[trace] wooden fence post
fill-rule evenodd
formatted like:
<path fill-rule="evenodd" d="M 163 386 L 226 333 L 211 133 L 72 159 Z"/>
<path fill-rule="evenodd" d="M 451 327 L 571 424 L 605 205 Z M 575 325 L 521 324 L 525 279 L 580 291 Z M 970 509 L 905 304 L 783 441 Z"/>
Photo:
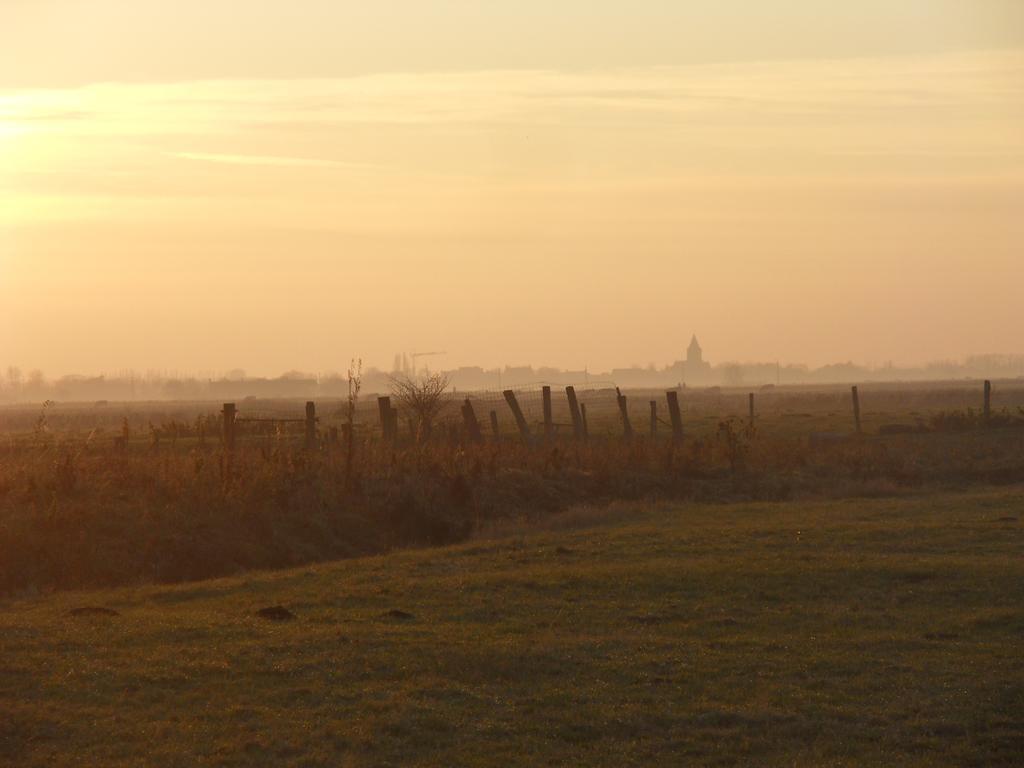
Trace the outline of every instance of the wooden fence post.
<path fill-rule="evenodd" d="M 236 442 L 235 427 L 236 407 L 234 403 L 225 403 L 223 406 L 223 430 L 224 444 L 227 451 L 234 451 Z"/>
<path fill-rule="evenodd" d="M 551 386 L 542 386 L 542 392 L 544 431 L 544 435 L 547 440 L 551 440 L 554 432 L 553 421 Z"/>
<path fill-rule="evenodd" d="M 581 439 L 584 435 L 584 431 L 581 414 L 581 410 L 574 387 L 567 385 L 566 390 L 575 439 Z"/>
<path fill-rule="evenodd" d="M 652 399 L 649 403 L 650 409 L 650 438 L 655 439 L 657 435 L 658 420 L 657 413 L 657 401 Z"/>
<path fill-rule="evenodd" d="M 752 391 L 749 395 L 749 424 L 752 428 L 754 424 L 755 414 L 755 396 Z"/>
<path fill-rule="evenodd" d="M 465 427 L 470 438 L 474 443 L 478 443 L 482 442 L 482 435 L 478 421 L 470 399 L 466 398 L 462 407 L 462 414 Z"/>
<path fill-rule="evenodd" d="M 530 438 L 530 433 L 529 426 L 521 409 L 517 401 L 514 390 L 506 390 L 502 393 L 512 412 L 521 436 L 525 442 L 529 442 Z"/>
<path fill-rule="evenodd" d="M 399 434 L 399 416 L 398 409 L 389 406 L 389 418 L 388 422 L 389 426 L 389 435 L 392 442 L 397 442 Z"/>
<path fill-rule="evenodd" d="M 306 411 L 305 422 L 305 446 L 307 450 L 315 450 L 317 446 L 317 420 L 315 403 L 311 401 L 307 401 L 305 411 Z"/>
<path fill-rule="evenodd" d="M 580 403 L 579 407 L 580 411 L 581 435 L 582 439 L 585 441 L 589 439 L 589 430 L 587 418 L 587 409 L 585 403 Z"/>
<path fill-rule="evenodd" d="M 991 414 L 991 398 L 992 386 L 990 380 L 984 380 L 984 404 L 983 409 L 984 421 L 988 424 Z"/>
<path fill-rule="evenodd" d="M 489 414 L 490 422 L 493 435 L 495 442 L 499 441 L 500 437 L 500 430 L 497 412 L 496 410 L 491 410 Z"/>
<path fill-rule="evenodd" d="M 392 417 L 392 410 L 390 402 L 390 397 L 382 396 L 378 398 L 378 405 L 379 415 L 383 439 L 386 442 L 391 442 L 395 436 L 397 423 Z"/>
<path fill-rule="evenodd" d="M 860 408 L 858 386 L 853 386 L 851 391 L 852 393 L 852 398 L 855 427 L 856 433 L 861 434 L 861 428 Z"/>
<path fill-rule="evenodd" d="M 633 436 L 633 432 L 628 413 L 627 401 L 627 397 L 621 394 L 620 390 L 616 387 L 617 401 L 623 424 L 623 435 L 626 440 L 630 440 Z"/>
<path fill-rule="evenodd" d="M 678 392 L 674 390 L 670 390 L 665 393 L 669 410 L 673 434 L 673 439 L 677 444 L 683 441 L 683 426 L 678 399 Z"/>

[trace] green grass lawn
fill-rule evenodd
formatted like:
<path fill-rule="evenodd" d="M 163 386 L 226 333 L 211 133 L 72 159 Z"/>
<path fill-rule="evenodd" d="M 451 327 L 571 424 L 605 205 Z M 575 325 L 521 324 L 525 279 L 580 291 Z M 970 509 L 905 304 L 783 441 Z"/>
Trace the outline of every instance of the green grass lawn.
<path fill-rule="evenodd" d="M 70 593 L 0 603 L 0 765 L 343 765 L 1021 765 L 1024 752 L 1024 488 L 904 499 L 722 506 L 628 505 L 567 511 L 539 528 L 507 529 L 469 544 L 179 586 Z M 256 617 L 257 609 L 281 604 L 298 618 L 282 623 Z M 116 616 L 71 615 L 82 606 L 114 609 Z"/>

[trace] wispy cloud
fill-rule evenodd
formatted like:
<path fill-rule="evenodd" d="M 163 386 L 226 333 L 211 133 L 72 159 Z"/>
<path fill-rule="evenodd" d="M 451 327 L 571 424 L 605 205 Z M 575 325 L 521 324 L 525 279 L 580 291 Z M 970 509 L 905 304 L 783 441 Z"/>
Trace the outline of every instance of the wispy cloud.
<path fill-rule="evenodd" d="M 699 115 L 719 117 L 724 121 L 755 116 L 771 117 L 809 111 L 840 114 L 885 111 L 893 118 L 911 109 L 940 111 L 970 108 L 1005 107 L 1024 97 L 1024 52 L 974 53 L 819 61 L 775 62 L 574 72 L 519 70 L 448 73 L 385 74 L 333 79 L 283 80 L 236 80 L 151 84 L 98 84 L 75 89 L 0 92 L 0 120 L 66 122 L 68 131 L 99 131 L 111 134 L 221 132 L 269 122 L 336 125 L 385 124 L 458 124 L 500 121 L 593 123 L 623 113 L 683 119 Z"/>
<path fill-rule="evenodd" d="M 357 163 L 318 158 L 239 154 L 204 153 L 200 152 L 167 152 L 169 156 L 187 160 L 217 163 L 244 165 L 325 168 L 339 168 L 362 169 L 380 167 L 372 164 Z"/>
<path fill-rule="evenodd" d="M 715 183 L 747 185 L 764 182 L 887 183 L 981 178 L 1018 181 L 1024 179 L 1024 50 L 935 55 L 586 71 L 507 70 L 373 75 L 334 79 L 230 80 L 140 84 L 103 83 L 75 89 L 0 91 L 0 179 L 9 195 L 20 197 L 24 211 L 44 210 L 47 202 L 31 202 L 32 195 L 157 196 L 233 199 L 257 195 L 301 200 L 308 211 L 329 217 L 342 193 L 386 207 L 398 190 L 418 190 L 433 203 L 459 199 L 475 205 L 485 190 L 537 189 L 537 200 L 551 190 L 647 188 Z"/>

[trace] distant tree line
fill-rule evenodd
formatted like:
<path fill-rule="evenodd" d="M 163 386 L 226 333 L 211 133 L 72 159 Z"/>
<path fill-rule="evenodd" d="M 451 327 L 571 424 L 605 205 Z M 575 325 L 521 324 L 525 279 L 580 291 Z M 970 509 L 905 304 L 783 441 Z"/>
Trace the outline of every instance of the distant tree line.
<path fill-rule="evenodd" d="M 721 386 L 751 387 L 768 385 L 821 384 L 871 381 L 886 382 L 951 380 L 969 378 L 1024 378 L 1024 355 L 973 355 L 961 361 L 940 361 L 917 367 L 857 365 L 851 362 L 832 364 L 816 368 L 793 364 L 727 362 L 706 367 L 699 376 L 687 375 L 685 364 L 678 362 L 660 368 L 652 364 L 598 372 L 527 366 L 506 366 L 501 368 L 463 367 L 439 371 L 455 391 L 488 390 L 533 386 L 538 384 L 643 388 Z M 69 375 L 51 379 L 39 370 L 24 371 L 11 365 L 0 379 L 0 402 L 70 401 L 229 400 L 291 398 L 347 398 L 349 377 L 340 373 L 315 374 L 291 370 L 277 377 L 254 377 L 239 369 L 216 375 L 187 375 L 162 372 L 121 372 L 111 375 Z M 408 370 L 384 371 L 370 367 L 362 373 L 362 387 L 368 393 L 389 393 L 396 374 L 406 375 Z M 426 369 L 417 375 L 430 375 Z"/>

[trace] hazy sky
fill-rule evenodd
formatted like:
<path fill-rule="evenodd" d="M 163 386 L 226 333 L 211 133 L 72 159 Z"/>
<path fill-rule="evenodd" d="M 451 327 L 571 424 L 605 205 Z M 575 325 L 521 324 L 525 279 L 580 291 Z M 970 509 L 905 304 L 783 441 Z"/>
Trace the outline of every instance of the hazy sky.
<path fill-rule="evenodd" d="M 55 374 L 140 369 L 284 371 L 344 369 L 351 355 L 385 367 L 396 351 L 448 350 L 437 365 L 541 363 L 597 369 L 678 359 L 696 331 L 710 360 L 916 362 L 988 351 L 1024 352 L 1024 2 L 1014 0 L 862 0 L 856 4 L 807 0 L 549 0 L 327 1 L 1 0 L 0 5 L 0 362 Z"/>

